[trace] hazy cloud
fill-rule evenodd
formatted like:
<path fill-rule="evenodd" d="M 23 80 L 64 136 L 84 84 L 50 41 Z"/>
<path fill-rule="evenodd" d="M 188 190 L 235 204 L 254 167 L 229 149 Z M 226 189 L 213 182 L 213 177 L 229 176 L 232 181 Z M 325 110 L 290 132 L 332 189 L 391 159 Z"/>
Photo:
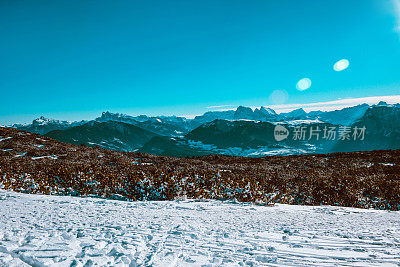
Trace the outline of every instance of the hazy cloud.
<path fill-rule="evenodd" d="M 354 98 L 350 98 L 340 99 L 332 101 L 320 102 L 301 104 L 291 104 L 277 105 L 273 105 L 267 106 L 273 109 L 278 113 L 291 111 L 295 109 L 302 108 L 307 111 L 316 111 L 314 110 L 328 111 L 340 109 L 357 105 L 365 103 L 371 105 L 376 104 L 381 101 L 384 101 L 390 104 L 400 103 L 400 95 L 393 95 L 389 96 L 378 96 L 370 97 Z"/>
<path fill-rule="evenodd" d="M 232 105 L 216 105 L 218 106 L 213 106 L 205 107 L 208 109 L 222 108 L 233 107 L 235 106 Z"/>

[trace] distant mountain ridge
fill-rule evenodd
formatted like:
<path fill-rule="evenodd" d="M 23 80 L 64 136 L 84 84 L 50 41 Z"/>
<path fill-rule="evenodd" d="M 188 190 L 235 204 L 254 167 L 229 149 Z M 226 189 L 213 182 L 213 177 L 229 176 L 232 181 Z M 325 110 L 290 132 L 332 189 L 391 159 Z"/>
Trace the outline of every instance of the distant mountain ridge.
<path fill-rule="evenodd" d="M 95 121 L 102 122 L 114 121 L 119 122 L 127 123 L 147 130 L 156 133 L 160 135 L 173 136 L 181 136 L 190 131 L 191 129 L 190 121 L 183 117 L 167 116 L 149 117 L 145 115 L 135 116 L 131 116 L 117 113 L 103 112 L 101 116 L 95 119 Z"/>
<path fill-rule="evenodd" d="M 42 135 L 55 130 L 64 130 L 73 127 L 85 124 L 88 121 L 76 121 L 72 122 L 68 121 L 63 121 L 52 119 L 46 118 L 42 116 L 41 117 L 34 120 L 33 120 L 31 124 L 14 124 L 10 127 L 22 130 L 23 130 L 34 133 L 42 134 Z"/>
<path fill-rule="evenodd" d="M 278 114 L 272 109 L 267 107 L 263 107 L 253 109 L 248 107 L 240 106 L 235 110 L 217 111 L 209 111 L 192 119 L 178 116 L 156 116 L 150 117 L 146 115 L 133 116 L 119 113 L 103 112 L 100 117 L 95 118 L 94 121 L 102 122 L 113 121 L 123 122 L 141 127 L 155 132 L 159 134 L 170 136 L 181 136 L 205 123 L 220 119 L 233 121 L 238 120 L 267 121 L 271 122 L 293 120 L 319 119 L 323 121 L 335 124 L 351 125 L 353 122 L 362 117 L 366 110 L 371 107 L 367 103 L 334 111 L 315 111 L 307 112 L 300 108 L 287 113 L 282 113 Z M 90 121 L 62 121 L 43 117 L 33 120 L 31 124 L 15 124 L 8 126 L 15 128 L 41 134 L 60 129 L 64 129 L 84 124 Z M 390 105 L 381 101 L 377 106 L 396 106 L 400 104 Z"/>
<path fill-rule="evenodd" d="M 122 151 L 134 151 L 140 148 L 152 138 L 159 135 L 154 133 L 133 125 L 127 123 L 111 121 L 103 122 L 92 121 L 85 124 L 64 130 L 57 130 L 49 132 L 45 136 L 67 143 L 75 144 L 79 145 L 84 144 L 91 146 L 95 146 L 107 149 Z"/>
<path fill-rule="evenodd" d="M 243 156 L 259 156 L 281 154 L 294 154 L 319 153 L 379 149 L 395 149 L 400 148 L 400 108 L 399 104 L 389 105 L 383 101 L 371 106 L 364 104 L 333 111 L 317 111 L 307 112 L 301 108 L 285 113 L 278 114 L 270 108 L 264 107 L 253 109 L 248 107 L 240 106 L 235 110 L 219 111 L 211 111 L 191 119 L 173 116 L 158 116 L 150 117 L 145 115 L 133 116 L 118 113 L 104 112 L 96 119 L 91 121 L 71 122 L 48 119 L 42 117 L 27 125 L 14 124 L 14 128 L 49 136 L 60 141 L 76 144 L 83 144 L 121 151 L 139 151 L 158 155 L 177 156 L 190 156 L 214 154 L 223 154 Z M 325 142 L 318 140 L 304 140 L 295 142 L 289 139 L 277 143 L 274 137 L 274 127 L 278 124 L 293 132 L 296 127 L 315 127 L 321 131 L 326 127 L 352 127 L 366 125 L 366 139 L 352 142 L 333 141 Z"/>
<path fill-rule="evenodd" d="M 388 105 L 385 103 L 380 103 L 380 105 L 375 106 L 366 110 L 365 114 L 359 119 L 352 124 L 352 127 L 365 127 L 366 129 L 365 140 L 358 140 L 350 143 L 348 142 L 340 143 L 336 144 L 333 150 L 343 152 L 366 150 L 367 147 L 370 150 L 395 149 L 400 147 L 400 105 Z"/>

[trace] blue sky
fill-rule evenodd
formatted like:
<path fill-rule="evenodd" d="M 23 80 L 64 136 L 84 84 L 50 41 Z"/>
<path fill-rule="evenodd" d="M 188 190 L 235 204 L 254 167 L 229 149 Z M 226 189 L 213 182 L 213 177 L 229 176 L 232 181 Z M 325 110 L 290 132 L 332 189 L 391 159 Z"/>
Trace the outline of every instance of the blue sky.
<path fill-rule="evenodd" d="M 181 115 L 198 114 L 223 107 L 242 105 L 253 106 L 281 104 L 285 105 L 332 101 L 339 99 L 400 95 L 400 5 L 398 0 L 312 0 L 196 1 L 31 1 L 1 0 L 0 5 L 0 124 L 29 121 L 40 115 L 61 119 L 87 119 L 97 117 L 101 111 L 156 115 Z M 343 58 L 350 60 L 349 68 L 340 72 L 333 71 L 333 64 Z M 296 90 L 296 82 L 305 77 L 312 79 L 312 86 L 304 91 Z M 277 90 L 285 94 L 278 102 L 270 95 Z"/>

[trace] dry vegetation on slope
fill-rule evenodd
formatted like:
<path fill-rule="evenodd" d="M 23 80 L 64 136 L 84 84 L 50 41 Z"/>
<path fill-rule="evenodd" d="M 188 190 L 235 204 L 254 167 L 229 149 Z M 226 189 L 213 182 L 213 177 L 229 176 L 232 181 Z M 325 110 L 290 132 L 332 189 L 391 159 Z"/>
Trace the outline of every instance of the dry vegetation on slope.
<path fill-rule="evenodd" d="M 89 195 L 110 198 L 133 200 L 168 200 L 184 198 L 203 199 L 235 200 L 263 204 L 280 203 L 314 205 L 337 205 L 355 207 L 400 210 L 400 150 L 387 151 L 358 152 L 296 156 L 278 156 L 259 158 L 246 158 L 223 156 L 209 156 L 193 158 L 174 158 L 135 153 L 127 153 L 67 144 L 34 134 L 10 128 L 0 128 L 0 187 L 17 192 L 85 196 Z"/>

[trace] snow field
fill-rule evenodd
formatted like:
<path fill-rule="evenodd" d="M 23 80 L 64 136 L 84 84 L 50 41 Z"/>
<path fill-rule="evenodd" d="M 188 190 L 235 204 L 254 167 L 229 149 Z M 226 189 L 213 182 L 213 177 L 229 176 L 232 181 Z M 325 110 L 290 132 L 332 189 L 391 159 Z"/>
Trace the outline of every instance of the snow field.
<path fill-rule="evenodd" d="M 384 211 L 325 206 L 319 207 L 279 205 L 271 207 L 215 201 L 169 201 L 129 202 L 89 198 L 31 195 L 0 191 L 0 266 L 90 266 L 94 265 L 109 266 L 221 266 L 335 265 L 362 266 L 392 265 L 397 267 L 400 262 L 400 212 Z"/>

